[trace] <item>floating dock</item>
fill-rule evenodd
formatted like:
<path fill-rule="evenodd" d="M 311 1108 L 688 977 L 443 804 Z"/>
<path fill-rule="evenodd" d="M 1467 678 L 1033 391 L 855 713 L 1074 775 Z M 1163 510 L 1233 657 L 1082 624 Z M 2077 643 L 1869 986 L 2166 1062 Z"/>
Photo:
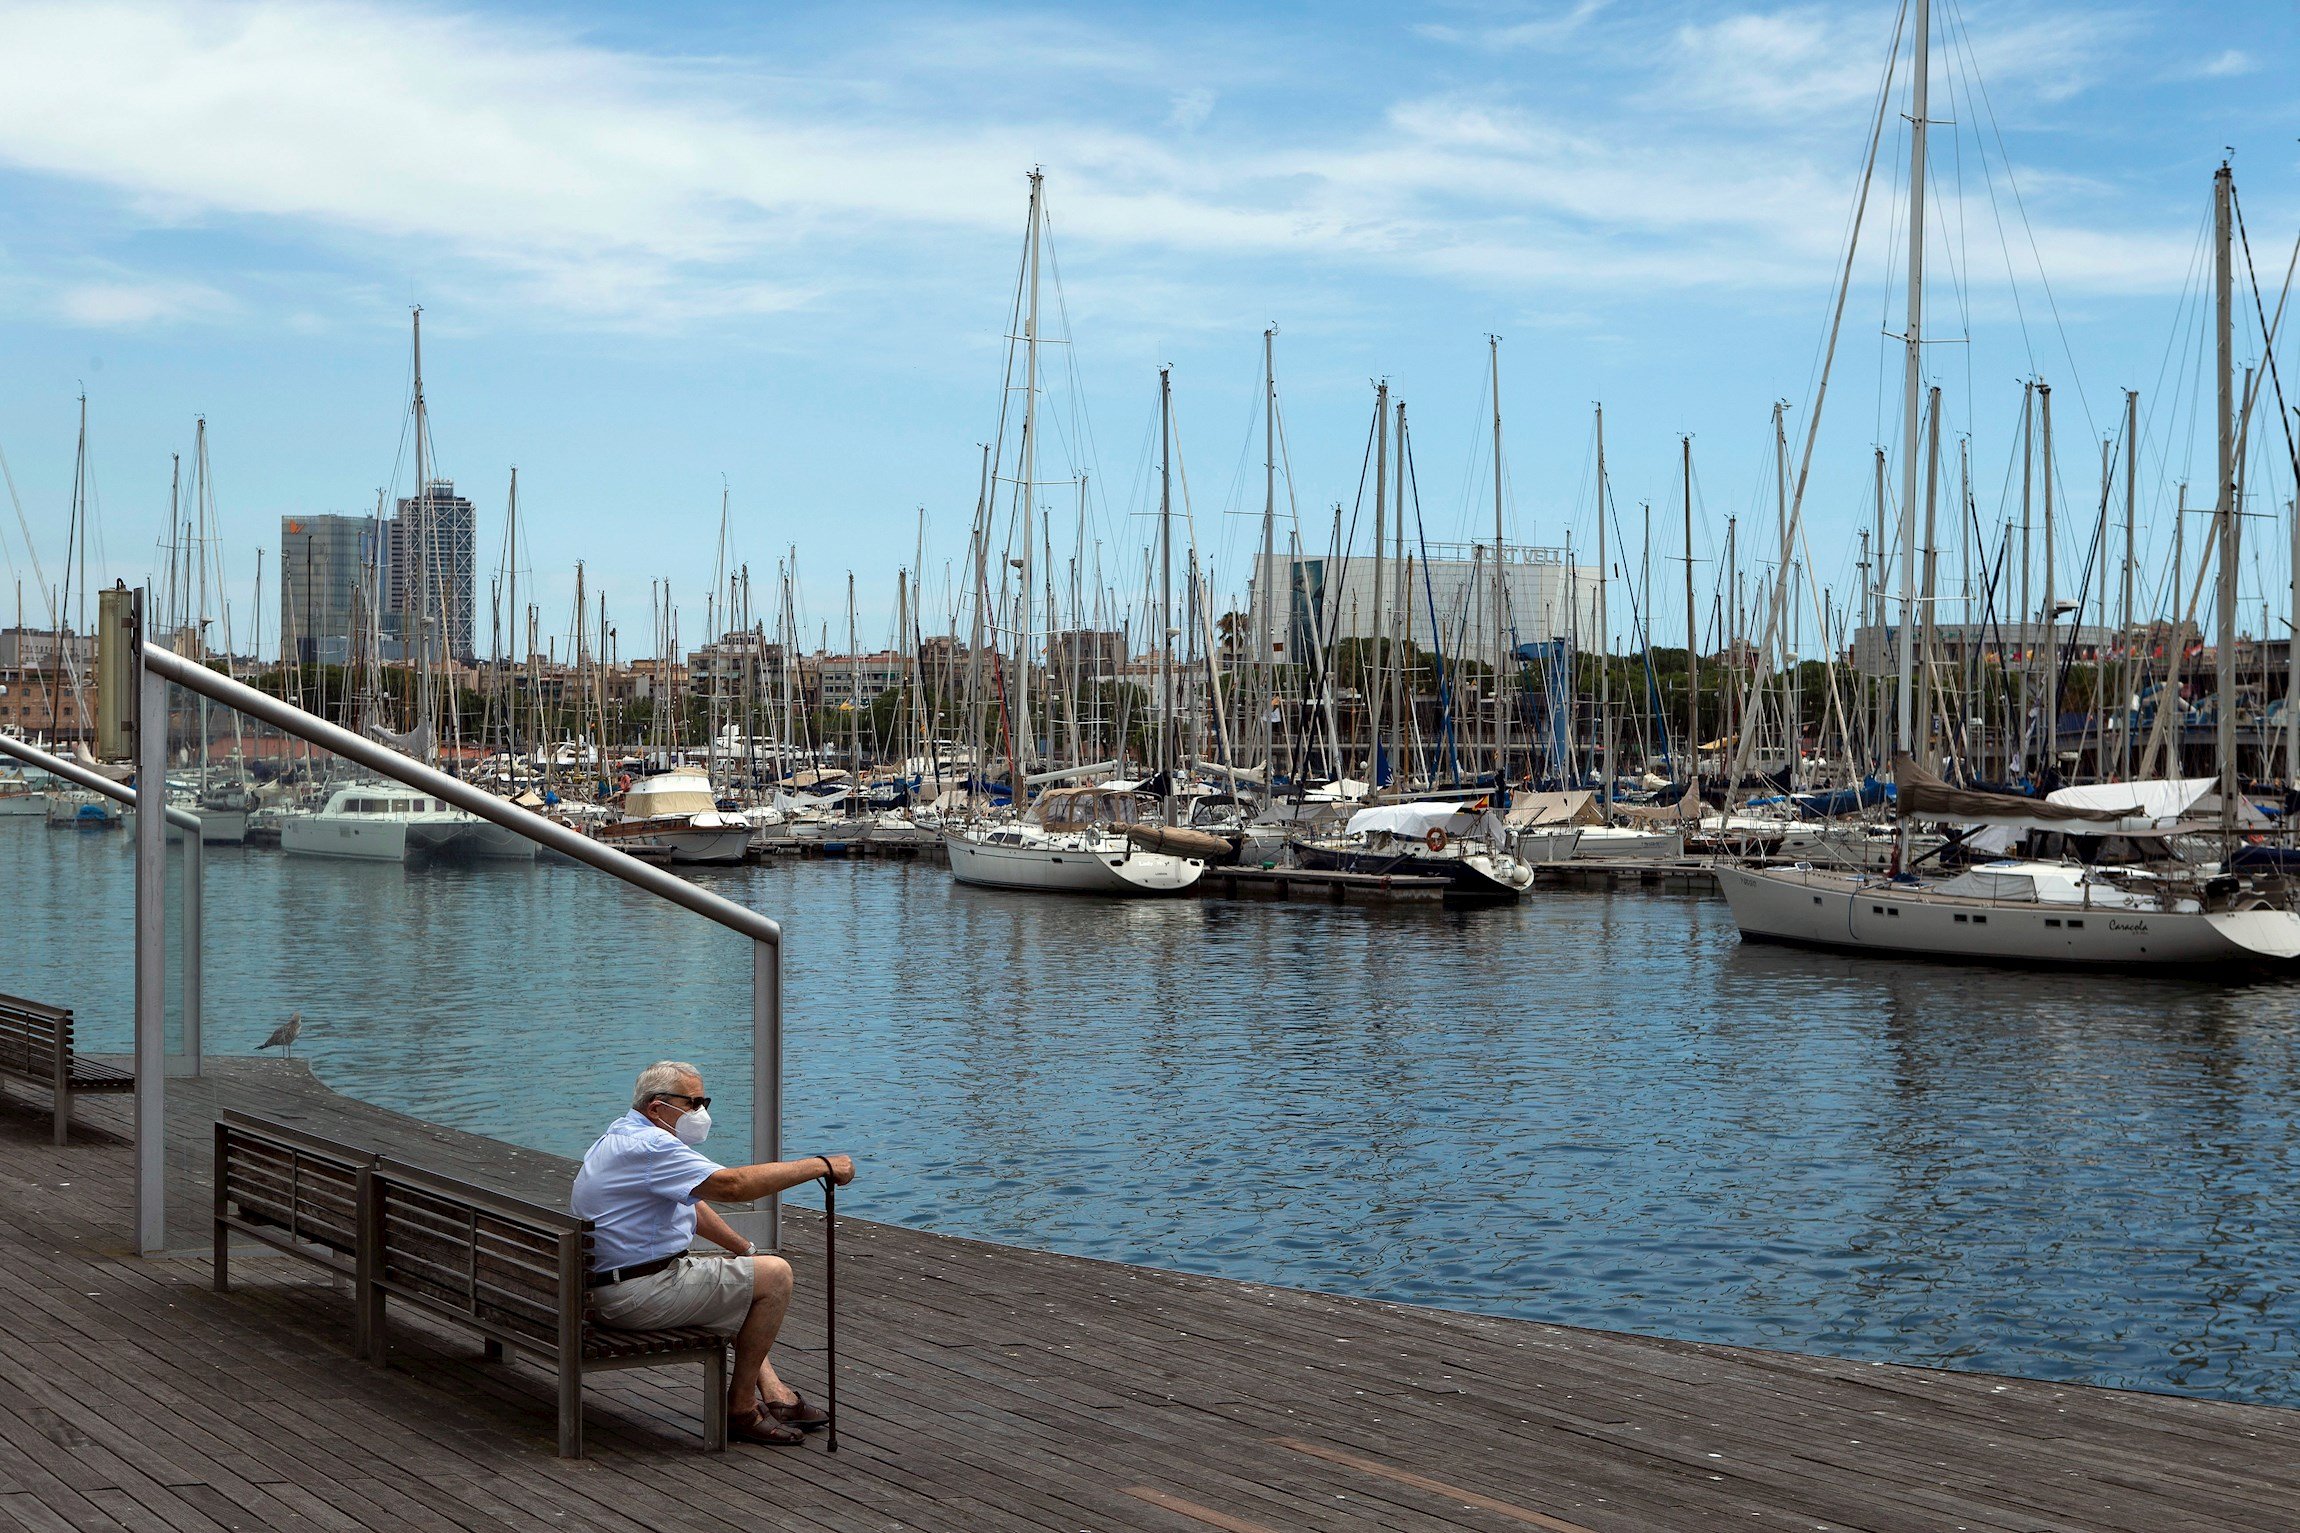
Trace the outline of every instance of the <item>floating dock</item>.
<path fill-rule="evenodd" d="M 787 857 L 840 859 L 945 860 L 946 854 L 939 840 L 891 842 L 871 837 L 866 830 L 859 830 L 850 836 L 802 837 L 761 835 L 752 839 L 746 860 L 756 863 Z"/>
<path fill-rule="evenodd" d="M 1416 1533 L 1653 1533 L 1702 1527 L 1857 1530 L 2288 1530 L 2300 1498 L 2300 1412 L 1611 1334 L 1350 1299 L 1015 1249 L 858 1221 L 840 1225 L 841 1448 L 699 1450 L 692 1368 L 598 1374 L 588 1383 L 587 1460 L 555 1459 L 551 1378 L 400 1311 L 388 1370 L 352 1358 L 350 1296 L 329 1276 L 292 1260 L 235 1257 L 231 1293 L 212 1293 L 205 1257 L 141 1259 L 124 1254 L 132 1203 L 128 1105 L 88 1102 L 67 1148 L 51 1147 L 45 1107 L 14 1094 L 0 1115 L 0 1526 L 29 1528 L 523 1533 L 541 1528 L 716 1533 L 735 1528 L 1191 1532 L 1390 1529 Z M 295 1063 L 213 1061 L 201 1081 L 170 1081 L 171 1117 L 232 1105 L 492 1176 L 508 1191 L 556 1199 L 574 1167 L 333 1095 Z M 799 1292 L 777 1367 L 812 1399 L 823 1395 L 820 1223 L 803 1210 L 787 1217 Z M 861 1144 L 862 1176 L 841 1202 L 870 1207 L 870 1146 Z"/>
<path fill-rule="evenodd" d="M 1337 904 L 1440 904 L 1453 883 L 1444 877 L 1413 875 L 1380 875 L 1292 868 L 1217 865 L 1208 867 L 1196 887 L 1201 897 L 1249 900 L 1307 902 Z"/>
<path fill-rule="evenodd" d="M 1713 862 L 1707 859 L 1643 860 L 1572 860 L 1535 864 L 1534 887 L 1593 890 L 1641 890 L 1670 893 L 1713 894 L 1719 890 Z"/>

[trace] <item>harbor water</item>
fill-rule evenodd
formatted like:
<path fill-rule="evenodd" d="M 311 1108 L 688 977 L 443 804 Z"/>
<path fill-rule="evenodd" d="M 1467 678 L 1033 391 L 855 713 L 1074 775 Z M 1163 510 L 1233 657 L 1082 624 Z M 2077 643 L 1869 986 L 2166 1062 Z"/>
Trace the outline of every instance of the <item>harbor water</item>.
<path fill-rule="evenodd" d="M 2300 985 L 2054 975 L 1845 958 L 1742 946 L 1721 902 L 1650 894 L 1539 894 L 1510 909 L 1451 911 L 1027 897 L 959 888 L 933 864 L 808 862 L 697 872 L 698 881 L 786 922 L 786 1148 L 851 1150 L 863 1169 L 841 1210 L 906 1225 L 1108 1259 L 1582 1326 L 2290 1405 L 2299 1404 Z M 208 851 L 205 962 L 208 1049 L 244 1053 L 295 1008 L 307 1019 L 297 1051 L 337 1090 L 469 1130 L 572 1155 L 624 1105 L 633 1072 L 660 1056 L 697 1060 L 718 1100 L 711 1153 L 746 1151 L 750 966 L 740 940 L 573 864 L 356 866 L 219 846 Z M 0 988 L 74 1005 L 87 1049 L 125 1049 L 131 1026 L 132 861 L 127 836 L 0 822 Z"/>

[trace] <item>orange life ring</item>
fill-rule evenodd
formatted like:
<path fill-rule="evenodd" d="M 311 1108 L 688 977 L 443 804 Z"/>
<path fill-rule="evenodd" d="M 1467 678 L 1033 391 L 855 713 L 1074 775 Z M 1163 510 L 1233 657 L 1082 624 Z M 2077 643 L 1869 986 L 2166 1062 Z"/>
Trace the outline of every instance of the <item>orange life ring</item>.
<path fill-rule="evenodd" d="M 1425 834 L 1425 843 L 1431 852 L 1442 852 L 1448 844 L 1447 833 L 1441 828 L 1433 826 Z"/>

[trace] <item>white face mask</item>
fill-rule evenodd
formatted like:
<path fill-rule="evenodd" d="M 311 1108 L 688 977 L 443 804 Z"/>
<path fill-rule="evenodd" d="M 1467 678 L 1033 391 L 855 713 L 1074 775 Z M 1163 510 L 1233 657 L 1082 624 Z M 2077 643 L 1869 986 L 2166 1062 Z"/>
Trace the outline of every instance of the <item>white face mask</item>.
<path fill-rule="evenodd" d="M 681 1142 L 691 1147 L 699 1145 L 707 1139 L 712 1125 L 710 1114 L 707 1108 L 699 1108 L 682 1115 L 674 1125 L 673 1132 Z"/>

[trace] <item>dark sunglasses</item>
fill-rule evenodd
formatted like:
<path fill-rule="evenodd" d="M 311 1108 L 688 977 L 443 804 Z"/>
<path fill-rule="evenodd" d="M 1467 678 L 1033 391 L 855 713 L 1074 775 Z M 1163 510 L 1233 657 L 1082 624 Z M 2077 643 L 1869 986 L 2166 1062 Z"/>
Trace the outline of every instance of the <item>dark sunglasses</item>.
<path fill-rule="evenodd" d="M 688 1096 L 672 1093 L 659 1093 L 655 1100 L 669 1100 L 687 1103 L 693 1110 L 708 1110 L 713 1099 L 708 1096 Z"/>

